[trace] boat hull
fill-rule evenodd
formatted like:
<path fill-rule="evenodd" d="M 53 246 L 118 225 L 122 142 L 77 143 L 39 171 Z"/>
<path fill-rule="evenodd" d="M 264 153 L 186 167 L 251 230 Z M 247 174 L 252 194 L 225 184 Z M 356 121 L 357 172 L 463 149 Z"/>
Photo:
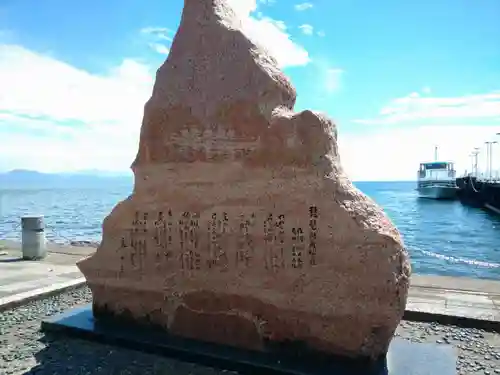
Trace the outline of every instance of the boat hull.
<path fill-rule="evenodd" d="M 448 200 L 456 199 L 457 195 L 457 188 L 453 187 L 445 186 L 429 186 L 425 187 L 421 187 L 417 188 L 419 198 L 433 199 Z"/>

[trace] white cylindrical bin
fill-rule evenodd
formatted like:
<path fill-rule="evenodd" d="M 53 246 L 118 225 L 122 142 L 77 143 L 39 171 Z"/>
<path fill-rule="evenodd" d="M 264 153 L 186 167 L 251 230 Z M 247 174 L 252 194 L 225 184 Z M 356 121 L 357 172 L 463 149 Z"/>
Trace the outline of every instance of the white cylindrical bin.
<path fill-rule="evenodd" d="M 22 236 L 22 251 L 23 259 L 28 260 L 36 260 L 45 258 L 46 254 L 46 242 L 45 233 L 44 216 L 26 216 L 21 218 Z"/>

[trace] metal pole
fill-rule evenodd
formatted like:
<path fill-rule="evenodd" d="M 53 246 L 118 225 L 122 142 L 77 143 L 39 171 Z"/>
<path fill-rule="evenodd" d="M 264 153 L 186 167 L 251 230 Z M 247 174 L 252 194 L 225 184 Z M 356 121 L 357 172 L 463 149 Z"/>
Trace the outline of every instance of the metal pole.
<path fill-rule="evenodd" d="M 489 145 L 489 152 L 490 156 L 489 161 L 489 169 L 488 180 L 491 180 L 492 174 L 492 151 L 493 147 L 492 146 L 492 142 L 490 142 Z"/>
<path fill-rule="evenodd" d="M 492 174 L 492 155 L 493 143 L 491 140 L 488 144 L 489 153 L 488 166 L 488 180 L 491 180 Z"/>
<path fill-rule="evenodd" d="M 475 163 L 474 174 L 477 178 L 478 168 L 478 153 L 476 150 L 475 155 Z"/>
<path fill-rule="evenodd" d="M 480 150 L 478 150 L 476 154 L 476 163 L 475 167 L 476 171 L 476 177 L 479 177 L 478 164 L 479 160 L 478 155 L 480 154 Z"/>
<path fill-rule="evenodd" d="M 485 142 L 486 146 L 486 152 L 487 150 L 486 160 L 486 171 L 485 176 L 487 180 L 489 174 L 490 150 L 490 146 L 491 142 L 487 141 Z"/>
<path fill-rule="evenodd" d="M 496 179 L 498 179 L 498 166 L 497 168 L 496 175 L 497 175 Z M 500 136 L 500 132 L 498 132 L 497 131 L 496 136 Z M 495 143 L 498 143 L 496 140 Z"/>
<path fill-rule="evenodd" d="M 477 147 L 475 148 L 474 149 L 474 168 L 474 176 L 477 177 L 478 173 L 478 155 L 480 152 L 479 148 Z"/>
<path fill-rule="evenodd" d="M 489 180 L 489 177 L 491 173 L 490 171 L 491 153 L 491 142 L 487 142 L 487 168 L 486 179 Z"/>
<path fill-rule="evenodd" d="M 493 169 L 492 171 L 493 163 L 493 145 L 499 143 L 496 141 L 492 141 L 490 145 L 491 149 L 490 152 L 490 180 L 494 179 L 493 178 Z"/>

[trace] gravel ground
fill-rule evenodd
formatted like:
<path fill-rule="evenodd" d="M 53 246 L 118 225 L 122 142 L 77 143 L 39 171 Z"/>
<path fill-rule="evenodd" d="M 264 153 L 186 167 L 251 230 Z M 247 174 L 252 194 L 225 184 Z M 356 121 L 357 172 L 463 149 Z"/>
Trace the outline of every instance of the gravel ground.
<path fill-rule="evenodd" d="M 98 374 L 135 374 L 210 375 L 230 372 L 181 362 L 139 352 L 63 337 L 56 338 L 44 335 L 39 330 L 41 318 L 64 311 L 69 307 L 90 302 L 91 295 L 88 289 L 84 287 L 52 297 L 37 301 L 0 313 L 0 374 L 37 374 L 44 375 L 55 374 L 59 375 Z M 457 367 L 457 374 L 467 374 L 500 375 L 500 334 L 471 329 L 463 329 L 435 324 L 409 322 L 403 321 L 397 331 L 396 335 L 415 342 L 428 342 L 442 344 L 451 344 L 458 348 L 459 356 Z"/>

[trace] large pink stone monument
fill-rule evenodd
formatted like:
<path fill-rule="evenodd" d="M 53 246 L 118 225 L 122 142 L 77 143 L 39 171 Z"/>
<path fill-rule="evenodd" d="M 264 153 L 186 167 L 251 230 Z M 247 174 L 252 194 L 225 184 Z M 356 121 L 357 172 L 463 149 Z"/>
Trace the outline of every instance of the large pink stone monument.
<path fill-rule="evenodd" d="M 296 93 L 290 82 L 278 68 L 275 60 L 246 37 L 234 12 L 223 0 L 185 0 L 181 23 L 166 61 L 158 70 L 152 95 L 145 107 L 138 152 L 132 167 L 136 179 L 132 195 L 116 206 L 104 221 L 102 243 L 95 254 L 79 263 L 93 293 L 95 316 L 124 316 L 132 320 L 154 324 L 177 335 L 263 351 L 273 342 L 300 342 L 315 350 L 347 355 L 376 357 L 385 353 L 404 312 L 409 284 L 410 267 L 407 253 L 397 230 L 380 208 L 353 186 L 342 170 L 338 151 L 336 126 L 325 116 L 311 111 L 293 112 Z"/>

